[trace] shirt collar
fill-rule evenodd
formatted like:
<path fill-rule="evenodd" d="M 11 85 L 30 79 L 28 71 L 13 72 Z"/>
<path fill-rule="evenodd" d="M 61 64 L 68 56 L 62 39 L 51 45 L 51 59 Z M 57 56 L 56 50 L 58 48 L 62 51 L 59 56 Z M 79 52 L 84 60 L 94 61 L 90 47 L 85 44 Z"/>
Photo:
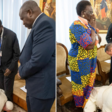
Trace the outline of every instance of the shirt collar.
<path fill-rule="evenodd" d="M 87 19 L 81 18 L 83 17 L 78 16 L 79 19 L 83 24 L 88 25 L 88 23 Z"/>
<path fill-rule="evenodd" d="M 44 12 L 40 13 L 34 21 L 32 26 L 32 28 L 38 18 L 43 14 L 43 13 Z"/>
<path fill-rule="evenodd" d="M 5 28 L 2 28 L 2 32 L 0 36 L 3 37 L 4 29 Z"/>

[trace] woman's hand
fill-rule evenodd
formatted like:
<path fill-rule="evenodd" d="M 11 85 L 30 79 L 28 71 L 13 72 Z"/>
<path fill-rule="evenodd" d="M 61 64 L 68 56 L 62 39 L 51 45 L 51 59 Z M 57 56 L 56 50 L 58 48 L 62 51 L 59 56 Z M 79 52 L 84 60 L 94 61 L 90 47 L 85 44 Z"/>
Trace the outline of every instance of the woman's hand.
<path fill-rule="evenodd" d="M 96 29 L 96 19 L 94 14 L 92 14 L 89 22 L 88 22 L 92 27 Z"/>

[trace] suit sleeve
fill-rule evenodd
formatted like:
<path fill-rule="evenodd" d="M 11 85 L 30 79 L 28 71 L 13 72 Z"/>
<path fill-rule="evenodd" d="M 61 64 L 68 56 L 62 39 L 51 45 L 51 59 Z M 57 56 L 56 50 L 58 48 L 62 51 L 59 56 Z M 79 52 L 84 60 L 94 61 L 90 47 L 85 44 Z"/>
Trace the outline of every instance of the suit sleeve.
<path fill-rule="evenodd" d="M 15 41 L 14 39 L 13 50 L 13 58 L 11 62 L 11 63 L 8 68 L 12 71 L 14 70 L 14 68 L 18 62 L 20 54 L 20 52 L 18 40 L 16 35 L 14 35 L 15 39 L 14 37 Z"/>
<path fill-rule="evenodd" d="M 44 22 L 42 23 L 40 28 L 35 30 L 34 33 L 33 41 L 32 52 L 31 58 L 28 62 L 23 65 L 19 67 L 19 73 L 21 77 L 22 78 L 24 79 L 29 77 L 33 75 L 35 75 L 35 73 L 37 73 L 45 67 L 49 63 L 51 58 L 52 58 L 52 56 L 55 51 L 55 29 L 52 28 L 54 27 L 51 27 L 50 23 L 46 22 Z"/>
<path fill-rule="evenodd" d="M 107 35 L 106 38 L 107 43 L 112 43 L 112 24 L 111 24 L 108 29 Z"/>

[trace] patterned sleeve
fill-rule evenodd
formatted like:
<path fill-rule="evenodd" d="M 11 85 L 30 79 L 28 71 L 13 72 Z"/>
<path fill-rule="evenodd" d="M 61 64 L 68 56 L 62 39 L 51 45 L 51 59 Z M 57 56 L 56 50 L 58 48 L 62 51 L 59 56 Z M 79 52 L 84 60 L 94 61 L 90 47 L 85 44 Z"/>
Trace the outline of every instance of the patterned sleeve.
<path fill-rule="evenodd" d="M 79 25 L 72 25 L 70 28 L 72 35 L 73 33 L 75 37 L 79 44 L 84 48 L 85 48 L 90 44 L 92 43 L 92 40 L 89 34 L 83 26 Z"/>

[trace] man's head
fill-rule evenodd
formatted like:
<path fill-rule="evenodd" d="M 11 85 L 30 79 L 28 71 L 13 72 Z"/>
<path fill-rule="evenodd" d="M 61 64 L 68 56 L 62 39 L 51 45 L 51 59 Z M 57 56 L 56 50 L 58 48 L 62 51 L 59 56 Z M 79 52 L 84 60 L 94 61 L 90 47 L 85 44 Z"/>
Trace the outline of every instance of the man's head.
<path fill-rule="evenodd" d="M 23 25 L 25 25 L 25 27 L 30 28 L 28 29 L 32 28 L 33 23 L 38 15 L 42 12 L 41 11 L 36 2 L 34 1 L 26 1 L 22 6 L 20 9 L 19 14 L 20 18 L 23 22 Z"/>
<path fill-rule="evenodd" d="M 110 44 L 107 44 L 105 48 L 105 52 L 109 55 L 112 56 L 112 43 L 108 43 Z"/>
<path fill-rule="evenodd" d="M 1 19 L 0 21 L 0 34 L 1 34 L 3 26 L 2 23 Z"/>
<path fill-rule="evenodd" d="M 13 107 L 14 107 L 12 102 L 8 101 L 7 101 L 3 108 L 4 111 L 11 112 L 12 109 L 13 111 Z"/>

